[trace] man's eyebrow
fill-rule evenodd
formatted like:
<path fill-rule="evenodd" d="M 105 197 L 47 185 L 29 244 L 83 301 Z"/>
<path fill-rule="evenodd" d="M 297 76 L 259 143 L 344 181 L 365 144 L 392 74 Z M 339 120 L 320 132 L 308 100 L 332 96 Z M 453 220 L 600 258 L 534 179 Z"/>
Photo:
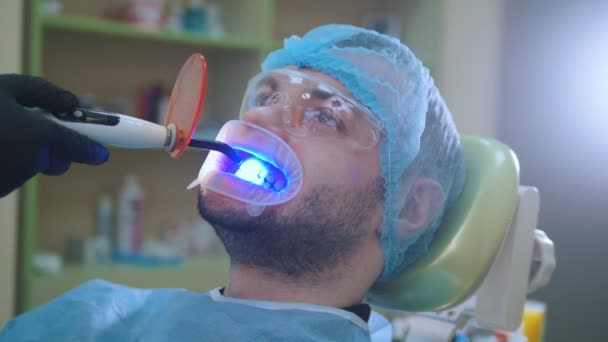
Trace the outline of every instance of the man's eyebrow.
<path fill-rule="evenodd" d="M 325 100 L 335 95 L 334 93 L 323 89 L 317 88 L 310 90 L 311 99 Z"/>

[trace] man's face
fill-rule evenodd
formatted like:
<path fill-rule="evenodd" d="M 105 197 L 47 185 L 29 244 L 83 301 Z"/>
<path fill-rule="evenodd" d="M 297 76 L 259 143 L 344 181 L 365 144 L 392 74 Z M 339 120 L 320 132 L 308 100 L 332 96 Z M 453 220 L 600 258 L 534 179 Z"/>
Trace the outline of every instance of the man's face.
<path fill-rule="evenodd" d="M 337 265 L 367 239 L 377 238 L 383 210 L 384 196 L 383 179 L 380 175 L 378 145 L 368 148 L 362 148 L 346 135 L 338 137 L 296 136 L 288 133 L 281 118 L 280 106 L 253 107 L 242 114 L 241 119 L 262 127 L 277 135 L 291 147 L 301 162 L 303 173 L 302 190 L 291 200 L 283 204 L 266 207 L 261 216 L 252 216 L 247 212 L 245 203 L 202 188 L 199 194 L 199 209 L 201 216 L 212 224 L 234 262 L 258 267 L 272 273 L 279 273 L 296 278 L 313 277 Z M 340 82 L 325 74 L 308 69 L 298 70 L 321 80 L 348 95 L 347 90 Z M 280 92 L 289 92 L 290 83 L 278 82 Z"/>

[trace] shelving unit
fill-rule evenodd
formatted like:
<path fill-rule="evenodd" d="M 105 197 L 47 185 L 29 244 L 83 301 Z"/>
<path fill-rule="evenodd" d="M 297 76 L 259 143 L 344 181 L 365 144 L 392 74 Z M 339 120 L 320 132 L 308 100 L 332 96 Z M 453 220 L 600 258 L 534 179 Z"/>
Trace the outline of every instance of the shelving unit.
<path fill-rule="evenodd" d="M 111 22 L 106 20 L 88 17 L 74 16 L 43 16 L 41 19 L 41 24 L 44 29 L 53 29 L 76 32 L 136 39 L 156 41 L 171 44 L 203 45 L 209 48 L 220 48 L 232 50 L 252 51 L 256 52 L 260 51 L 262 47 L 273 44 L 273 42 L 260 39 L 248 38 L 230 37 L 230 36 L 218 38 L 202 34 L 191 34 L 166 30 L 161 31 L 140 29 L 136 28 L 131 25 L 117 22 Z"/>
<path fill-rule="evenodd" d="M 196 52 L 204 53 L 209 67 L 209 84 L 203 124 L 212 122 L 216 125 L 236 116 L 239 103 L 225 94 L 232 94 L 237 97 L 246 81 L 255 71 L 263 55 L 276 44 L 269 33 L 273 22 L 267 22 L 252 30 L 243 28 L 250 20 L 226 20 L 226 35 L 221 37 L 164 30 L 145 30 L 128 24 L 102 19 L 101 14 L 121 2 L 64 1 L 62 15 L 46 16 L 39 13 L 40 3 L 35 0 L 31 2 L 30 17 L 29 73 L 42 76 L 80 95 L 94 94 L 96 101 L 103 102 L 118 96 L 134 98 L 138 88 L 152 82 L 161 82 L 170 89 L 180 67 L 189 55 Z M 80 266 L 68 266 L 60 276 L 52 277 L 35 275 L 31 268 L 33 252 L 38 248 L 64 254 L 67 238 L 83 238 L 94 233 L 96 199 L 103 193 L 115 195 L 127 172 L 137 174 L 145 189 L 144 219 L 145 235 L 154 237 L 164 227 L 177 221 L 197 219 L 196 191 L 188 192 L 184 188 L 196 175 L 205 155 L 200 152 L 188 152 L 178 160 L 172 160 L 166 152 L 151 150 L 131 151 L 111 148 L 111 161 L 97 168 L 74 164 L 64 177 L 38 177 L 27 184 L 23 192 L 18 297 L 18 312 L 40 304 L 90 277 L 101 277 L 117 281 L 112 266 L 103 269 Z M 136 280 L 143 271 L 146 279 L 163 278 L 163 272 L 172 273 L 178 287 L 192 287 L 197 285 L 191 281 L 192 267 L 183 267 L 162 271 L 139 270 L 133 266 L 130 273 L 133 277 L 125 280 L 127 284 L 146 286 Z M 243 1 L 226 1 L 222 3 L 226 10 L 239 6 L 263 19 L 272 13 L 268 9 L 272 2 L 267 0 Z M 226 273 L 212 271 L 216 283 L 223 283 Z M 213 260 L 226 268 L 226 258 L 224 254 Z M 217 269 L 207 264 L 200 272 Z M 147 281 L 149 287 L 161 284 Z M 199 287 L 192 290 L 206 290 Z"/>
<path fill-rule="evenodd" d="M 28 73 L 42 76 L 79 95 L 94 94 L 96 101 L 103 102 L 119 96 L 133 98 L 138 88 L 152 82 L 160 82 L 170 87 L 181 66 L 189 55 L 198 51 L 206 57 L 209 71 L 207 94 L 200 127 L 217 126 L 237 116 L 243 91 L 248 79 L 259 70 L 259 64 L 268 52 L 280 46 L 280 38 L 302 33 L 313 27 L 332 22 L 360 25 L 367 14 L 377 11 L 401 15 L 426 25 L 437 21 L 435 7 L 424 5 L 424 0 L 407 1 L 407 6 L 397 0 L 337 0 L 332 2 L 312 0 L 305 4 L 289 1 L 267 0 L 217 0 L 224 12 L 225 37 L 217 38 L 202 34 L 189 34 L 164 30 L 156 31 L 140 29 L 127 24 L 102 19 L 102 12 L 125 2 L 121 0 L 97 1 L 62 0 L 63 12 L 56 16 L 40 15 L 40 0 L 30 0 L 29 22 Z M 185 191 L 186 185 L 196 176 L 206 154 L 201 152 L 188 152 L 175 161 L 165 151 L 111 149 L 110 161 L 99 167 L 75 165 L 62 177 L 39 176 L 28 182 L 22 191 L 17 313 L 32 308 L 92 277 L 102 277 L 134 286 L 172 286 L 204 291 L 207 283 L 196 284 L 195 273 L 199 270 L 201 279 L 208 270 L 214 286 L 221 285 L 226 275 L 218 267 L 227 268 L 226 256 L 220 256 L 198 270 L 194 262 L 174 270 L 156 271 L 131 269 L 131 278 L 121 278 L 122 270 L 112 268 L 68 267 L 64 274 L 54 277 L 34 275 L 31 267 L 33 253 L 37 249 L 63 253 L 67 237 L 83 238 L 93 234 L 96 202 L 102 193 L 116 194 L 127 173 L 137 173 L 145 191 L 144 212 L 145 235 L 154 236 L 164 226 L 180 220 L 200 219 L 196 209 L 196 191 Z M 408 11 L 422 6 L 425 20 Z M 408 20 L 403 25 L 411 36 L 412 21 Z M 422 45 L 426 55 L 433 56 L 432 49 Z M 163 282 L 169 273 L 176 282 Z M 148 279 L 144 284 L 136 279 Z"/>

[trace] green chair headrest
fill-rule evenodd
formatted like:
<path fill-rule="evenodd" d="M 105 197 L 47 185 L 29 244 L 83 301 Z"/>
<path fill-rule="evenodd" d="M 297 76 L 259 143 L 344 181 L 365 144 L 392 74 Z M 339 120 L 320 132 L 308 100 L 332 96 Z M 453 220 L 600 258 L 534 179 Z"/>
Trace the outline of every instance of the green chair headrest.
<path fill-rule="evenodd" d="M 386 283 L 376 283 L 370 290 L 367 297 L 367 302 L 373 305 L 390 309 L 408 311 L 440 311 L 459 304 L 468 298 L 482 282 L 490 268 L 509 228 L 517 201 L 517 190 L 519 182 L 519 167 L 517 158 L 512 150 L 498 141 L 482 137 L 464 136 L 461 140 L 467 167 L 467 178 L 464 191 L 453 207 L 447 211 L 426 256 L 407 269 L 396 279 Z"/>

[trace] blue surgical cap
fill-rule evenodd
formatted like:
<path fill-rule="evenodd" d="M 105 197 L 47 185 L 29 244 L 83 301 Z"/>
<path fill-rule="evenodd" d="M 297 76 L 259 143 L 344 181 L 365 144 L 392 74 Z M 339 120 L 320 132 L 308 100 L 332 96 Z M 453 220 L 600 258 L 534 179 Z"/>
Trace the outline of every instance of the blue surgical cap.
<path fill-rule="evenodd" d="M 264 71 L 280 68 L 290 65 L 317 70 L 333 77 L 342 83 L 358 101 L 370 108 L 384 122 L 385 136 L 380 144 L 379 151 L 382 173 L 385 183 L 385 204 L 381 242 L 384 255 L 384 267 L 378 281 L 385 282 L 397 277 L 403 270 L 425 254 L 444 213 L 454 202 L 464 187 L 465 165 L 459 138 L 450 114 L 428 71 L 409 49 L 397 39 L 368 30 L 348 25 L 327 25 L 313 29 L 302 37 L 293 36 L 284 41 L 284 47 L 269 54 L 261 66 Z M 411 231 L 406 228 L 407 200 L 414 183 L 419 178 L 430 178 L 440 184 L 443 192 L 436 215 L 421 229 Z"/>

